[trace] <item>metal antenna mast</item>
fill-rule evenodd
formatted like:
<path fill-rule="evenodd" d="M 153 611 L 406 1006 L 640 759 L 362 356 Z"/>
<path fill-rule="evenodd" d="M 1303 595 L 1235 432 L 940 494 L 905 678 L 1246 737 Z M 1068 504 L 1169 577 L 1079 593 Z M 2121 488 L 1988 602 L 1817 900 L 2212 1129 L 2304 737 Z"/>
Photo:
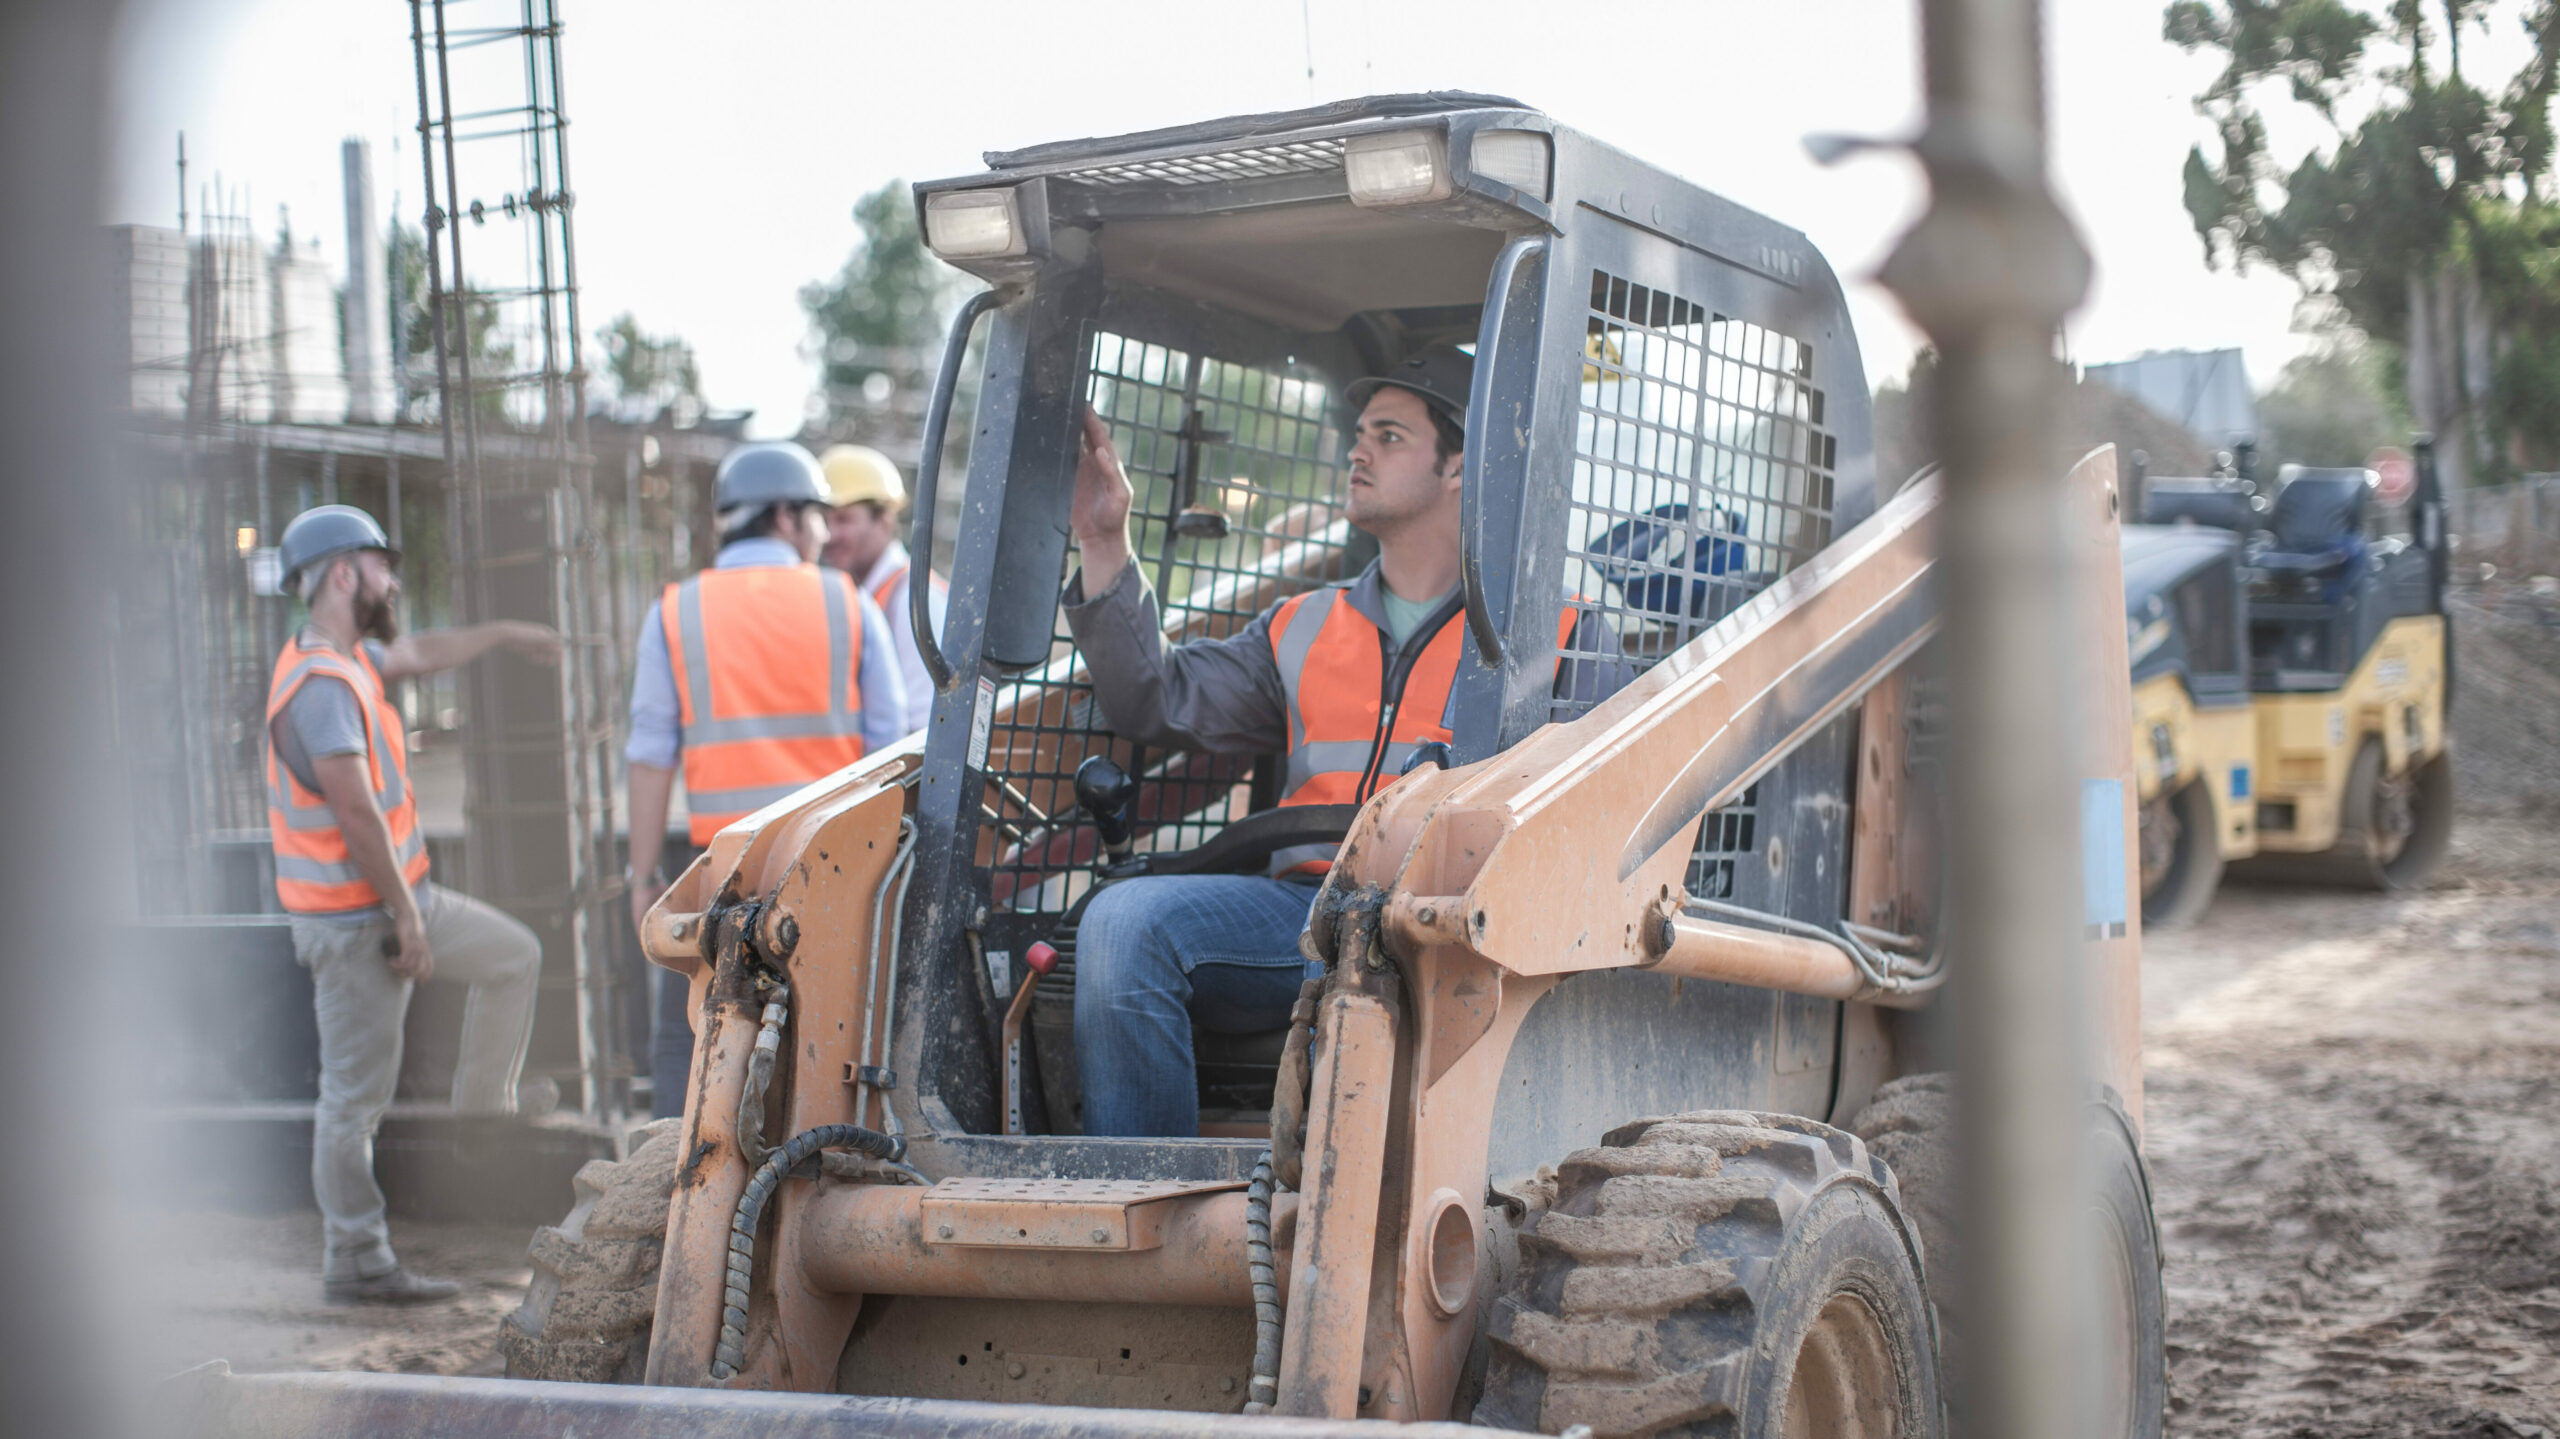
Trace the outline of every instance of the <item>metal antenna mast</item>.
<path fill-rule="evenodd" d="M 448 478 L 446 537 L 458 620 L 536 619 L 560 630 L 567 650 L 556 672 L 504 652 L 473 667 L 464 677 L 467 867 L 474 890 L 533 927 L 544 943 L 543 991 L 575 996 L 573 1029 L 556 1000 L 540 1009 L 527 1072 L 577 1081 L 579 1106 L 590 1122 L 616 1125 L 627 1108 L 631 1066 L 611 959 L 609 907 L 622 890 L 614 847 L 613 716 L 622 685 L 598 579 L 601 546 L 587 434 L 557 0 L 410 0 L 424 181 L 429 310 L 437 359 L 437 397 Z"/>

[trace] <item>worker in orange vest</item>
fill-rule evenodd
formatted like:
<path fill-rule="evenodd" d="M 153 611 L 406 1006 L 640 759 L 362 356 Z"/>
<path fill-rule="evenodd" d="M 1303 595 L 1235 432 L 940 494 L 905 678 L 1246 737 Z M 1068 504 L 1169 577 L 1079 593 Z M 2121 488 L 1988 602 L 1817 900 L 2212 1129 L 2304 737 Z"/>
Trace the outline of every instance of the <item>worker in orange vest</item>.
<path fill-rule="evenodd" d="M 1440 345 L 1346 391 L 1361 408 L 1350 452 L 1345 516 L 1379 541 L 1379 558 L 1356 576 L 1276 603 L 1230 637 L 1166 643 L 1155 598 L 1132 559 L 1127 519 L 1134 495 L 1103 422 L 1088 409 L 1070 519 L 1082 564 L 1064 592 L 1065 617 L 1093 678 L 1093 694 L 1115 732 L 1146 745 L 1216 753 L 1286 755 L 1280 805 L 1358 804 L 1395 782 L 1423 744 L 1451 739 L 1454 681 L 1473 644 L 1461 619 L 1459 507 L 1472 357 Z M 1297 942 L 1335 845 L 1282 849 L 1263 875 L 1153 876 L 1123 880 L 1097 893 L 1078 926 L 1074 1038 L 1088 1135 L 1194 1135 L 1198 1122 L 1191 1029 L 1249 1033 L 1283 1026 L 1308 968 Z M 1559 622 L 1557 694 L 1577 700 L 1598 700 L 1633 676 L 1607 624 L 1568 605 Z"/>
<path fill-rule="evenodd" d="M 315 1196 L 324 1218 L 323 1294 L 332 1303 L 414 1303 L 454 1297 L 458 1284 L 416 1275 L 399 1264 L 388 1240 L 384 1197 L 373 1173 L 372 1139 L 397 1086 L 406 1009 L 414 984 L 435 977 L 470 985 L 451 1099 L 457 1113 L 501 1116 L 518 1110 L 518 1081 L 532 1024 L 540 957 L 538 940 L 527 926 L 487 905 L 432 883 L 408 768 L 404 719 L 387 692 L 392 682 L 455 668 L 500 645 L 547 664 L 562 653 L 559 635 L 542 625 L 502 622 L 401 636 L 396 621 L 397 555 L 373 517 L 350 506 L 326 505 L 299 514 L 278 544 L 284 580 L 308 605 L 308 620 L 278 658 L 267 705 L 269 822 L 279 899 L 289 915 L 296 957 L 313 975 L 321 1068 L 311 1164 Z"/>
<path fill-rule="evenodd" d="M 905 733 L 923 729 L 929 718 L 934 692 L 916 641 L 911 612 L 911 585 L 917 569 L 899 534 L 899 521 L 909 505 L 905 486 L 894 464 L 878 450 L 844 443 L 830 447 L 819 456 L 829 494 L 829 534 L 821 556 L 822 563 L 847 572 L 884 612 L 898 649 L 907 702 Z M 947 582 L 927 569 L 929 621 L 938 636 L 945 616 Z"/>
<path fill-rule="evenodd" d="M 690 843 L 704 847 L 719 829 L 903 737 L 907 705 L 894 640 L 879 607 L 841 572 L 815 563 L 827 536 L 827 495 L 819 462 L 803 447 L 788 442 L 744 445 L 724 458 L 715 480 L 715 507 L 723 541 L 711 568 L 669 587 L 644 618 L 638 644 L 628 745 L 630 814 L 628 879 L 635 927 L 667 886 L 659 868 L 679 765 L 687 792 Z M 692 1041 L 682 979 L 662 973 L 652 1068 L 656 1114 L 680 1113 Z"/>

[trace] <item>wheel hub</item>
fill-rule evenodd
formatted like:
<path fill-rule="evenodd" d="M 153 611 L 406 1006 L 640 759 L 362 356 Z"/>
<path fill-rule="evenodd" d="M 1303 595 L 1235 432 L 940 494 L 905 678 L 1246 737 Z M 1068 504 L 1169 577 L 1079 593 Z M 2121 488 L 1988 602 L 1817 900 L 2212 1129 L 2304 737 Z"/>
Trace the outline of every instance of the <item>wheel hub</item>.
<path fill-rule="evenodd" d="M 2383 778 L 2377 786 L 2372 827 L 2372 841 L 2376 862 L 2388 864 L 2396 860 L 2405 848 L 2416 827 L 2414 778 L 2405 773 L 2400 776 Z"/>
<path fill-rule="evenodd" d="M 1787 1439 L 1891 1439 L 1897 1432 L 1897 1398 L 1901 1387 L 1889 1339 L 1875 1311 L 1858 1295 L 1843 1292 L 1830 1299 L 1801 1343 L 1790 1382 L 1783 1431 Z"/>

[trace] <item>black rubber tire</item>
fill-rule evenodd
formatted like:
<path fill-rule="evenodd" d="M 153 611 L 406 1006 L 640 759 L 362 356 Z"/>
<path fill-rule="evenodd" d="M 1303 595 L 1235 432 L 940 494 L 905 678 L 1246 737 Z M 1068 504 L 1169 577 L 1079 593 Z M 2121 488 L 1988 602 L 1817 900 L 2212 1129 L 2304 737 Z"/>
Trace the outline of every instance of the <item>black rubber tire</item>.
<path fill-rule="evenodd" d="M 538 1229 L 530 1246 L 534 1277 L 523 1305 L 501 1321 L 498 1341 L 508 1378 L 635 1384 L 641 1382 L 657 1294 L 659 1265 L 681 1145 L 681 1119 L 668 1117 L 648 1124 L 627 1160 L 589 1162 L 574 1176 L 575 1205 L 559 1225 Z"/>
<path fill-rule="evenodd" d="M 1519 1236 L 1521 1266 L 1493 1310 L 1487 1368 L 1475 1423 L 1552 1432 L 1587 1423 L 1596 1435 L 1709 1435 L 1773 1439 L 1785 1433 L 1791 1392 L 1812 1406 L 1818 1431 L 1933 1439 L 1942 1433 L 1935 1352 L 1917 1237 L 1899 1207 L 1890 1170 L 1852 1134 L 1794 1116 L 1714 1111 L 1627 1124 L 1562 1162 L 1553 1205 L 1528 1220 Z M 1860 1368 L 1883 1383 L 1825 1387 L 1814 1381 Z M 1844 1331 L 1866 1352 L 1840 1362 Z"/>
<path fill-rule="evenodd" d="M 2144 929 L 2168 930 L 2186 927 L 2202 916 L 2217 892 L 2225 868 L 2211 795 L 2204 780 L 2197 779 L 2146 807 L 2145 822 L 2164 820 L 2176 826 L 2172 854 L 2164 873 L 2146 886 L 2141 900 Z"/>
<path fill-rule="evenodd" d="M 2121 1266 L 2114 1282 L 2102 1282 L 2102 1292 L 2114 1295 L 2120 1308 L 2105 1321 L 2131 1343 L 2121 1369 L 2112 1371 L 2110 1387 L 2123 1387 L 2106 1401 L 2117 1422 L 2098 1432 L 2099 1439 L 2158 1439 L 2163 1434 L 2167 1401 L 2163 1259 L 2148 1177 L 2130 1121 L 2112 1091 L 2090 1104 L 2088 1138 L 2094 1175 L 2093 1217 L 2101 1238 L 2101 1263 Z"/>
<path fill-rule="evenodd" d="M 2127 1338 L 2126 1393 L 2117 1400 L 2120 1424 L 2104 1432 L 2111 1439 L 2159 1439 L 2166 1409 L 2165 1314 L 2160 1245 L 2149 1184 L 2129 1120 L 2113 1092 L 2101 1091 L 2087 1107 L 2087 1139 L 2097 1183 L 2092 1199 L 2099 1233 L 2114 1238 L 2102 1256 L 2120 1264 L 2121 1286 L 2111 1286 L 2126 1311 L 2112 1320 Z M 1952 1271 L 1958 1201 L 1952 1075 L 1939 1072 L 1903 1077 L 1880 1087 L 1851 1127 L 1894 1172 L 1903 1208 L 1921 1232 L 1924 1256 L 1936 1275 Z M 1944 1374 L 1955 1373 L 1964 1334 L 1963 1316 L 1949 1304 L 1943 1284 L 1932 1289 Z"/>

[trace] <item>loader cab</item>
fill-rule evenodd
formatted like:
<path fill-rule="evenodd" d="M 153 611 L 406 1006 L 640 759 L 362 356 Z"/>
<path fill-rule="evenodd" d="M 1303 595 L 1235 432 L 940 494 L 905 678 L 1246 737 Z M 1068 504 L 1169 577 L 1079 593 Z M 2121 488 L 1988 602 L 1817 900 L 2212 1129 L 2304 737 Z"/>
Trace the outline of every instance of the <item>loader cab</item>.
<path fill-rule="evenodd" d="M 928 443 L 915 510 L 929 531 L 939 489 L 958 488 L 942 665 L 915 803 L 917 866 L 898 951 L 904 1105 L 961 1173 L 1225 1178 L 1251 1165 L 1253 1139 L 1076 1140 L 1070 1037 L 1075 915 L 1097 882 L 1098 835 L 1078 812 L 1072 779 L 1087 757 L 1104 754 L 1137 779 L 1137 852 L 1193 854 L 1278 797 L 1277 757 L 1161 753 L 1110 733 L 1061 614 L 1079 410 L 1089 402 L 1109 424 L 1133 485 L 1133 560 L 1156 591 L 1170 639 L 1229 633 L 1285 597 L 1356 573 L 1376 551 L 1343 517 L 1348 384 L 1437 343 L 1470 346 L 1476 362 L 1464 479 L 1466 637 L 1454 697 L 1453 762 L 1478 761 L 1594 702 L 1550 694 L 1562 606 L 1598 613 L 1637 668 L 1680 648 L 1874 508 L 1866 378 L 1836 280 L 1804 237 L 1496 96 L 1405 95 L 987 155 L 985 173 L 915 187 L 928 245 L 988 288 L 954 327 L 936 405 L 967 389 L 959 357 L 981 344 L 975 416 L 951 416 L 948 473 Z M 1691 864 L 1690 889 L 1813 917 L 1838 915 L 1844 865 L 1751 863 L 1775 840 L 1806 856 L 1841 850 L 1839 810 L 1779 801 L 1848 784 L 1848 738 L 1828 737 L 1778 768 L 1749 803 L 1707 817 Z M 1807 1087 L 1828 1076 L 1834 1005 L 1768 995 L 1805 1013 L 1758 1015 L 1732 1060 L 1766 1070 L 1773 1047 Z M 996 1026 L 1017 986 L 1035 982 L 1029 1136 L 1001 1135 Z M 1232 1046 L 1202 1053 L 1203 1100 L 1251 1134 L 1268 1099 L 1270 1055 Z M 1064 956 L 1045 981 L 1025 961 L 1035 943 Z"/>

